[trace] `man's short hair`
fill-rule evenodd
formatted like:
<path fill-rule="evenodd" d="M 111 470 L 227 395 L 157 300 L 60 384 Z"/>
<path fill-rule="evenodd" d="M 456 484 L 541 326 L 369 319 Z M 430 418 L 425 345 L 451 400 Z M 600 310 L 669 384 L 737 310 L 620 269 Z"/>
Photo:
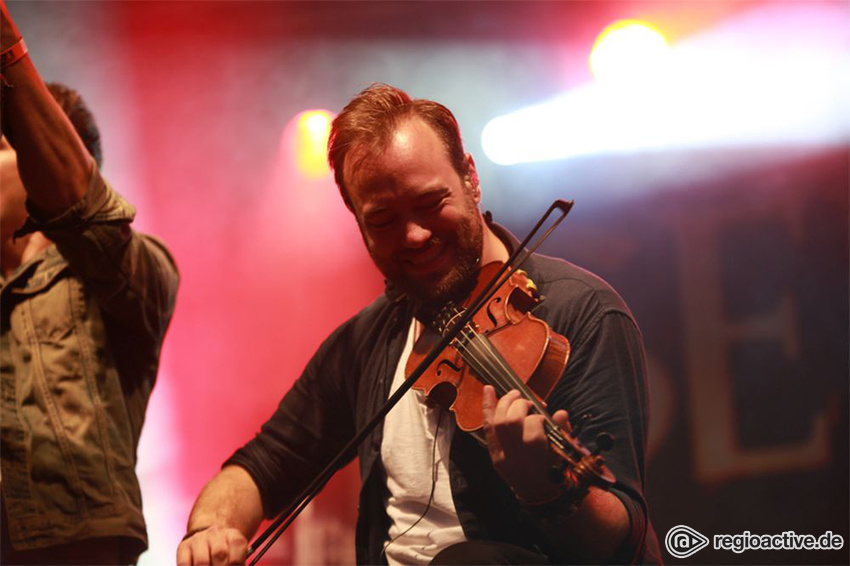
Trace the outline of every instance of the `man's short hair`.
<path fill-rule="evenodd" d="M 359 157 L 359 161 L 382 152 L 389 142 L 391 135 L 399 124 L 412 117 L 417 117 L 433 128 L 441 139 L 454 168 L 461 177 L 466 173 L 463 145 L 457 121 L 449 109 L 434 101 L 423 99 L 413 99 L 405 92 L 388 84 L 374 83 L 350 101 L 340 114 L 333 121 L 328 143 L 328 159 L 341 194 L 347 206 L 352 208 L 343 177 L 345 160 L 352 149 L 365 150 Z"/>
<path fill-rule="evenodd" d="M 100 133 L 93 116 L 78 92 L 60 83 L 52 82 L 46 84 L 48 90 L 69 119 L 86 148 L 100 168 L 102 164 L 102 154 Z"/>

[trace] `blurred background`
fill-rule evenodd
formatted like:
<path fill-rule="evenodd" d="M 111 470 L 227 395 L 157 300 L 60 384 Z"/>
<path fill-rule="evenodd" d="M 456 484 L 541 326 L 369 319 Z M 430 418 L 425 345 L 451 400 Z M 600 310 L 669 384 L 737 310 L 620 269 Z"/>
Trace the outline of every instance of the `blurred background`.
<path fill-rule="evenodd" d="M 846 1 L 575 1 L 565 2 L 239 2 L 9 1 L 42 76 L 78 88 L 95 113 L 104 138 L 104 174 L 138 209 L 136 228 L 164 237 L 177 259 L 183 280 L 139 450 L 138 464 L 151 543 L 141 565 L 172 564 L 193 500 L 224 459 L 257 432 L 322 339 L 384 289 L 323 160 L 329 118 L 372 81 L 389 82 L 419 97 L 437 99 L 455 112 L 482 179 L 485 208 L 516 234 L 523 236 L 554 198 L 576 199 L 575 209 L 544 249 L 600 274 L 617 288 L 632 308 L 644 333 L 650 369 L 652 416 L 646 493 L 658 538 L 682 523 L 710 537 L 716 534 L 838 533 L 846 543 L 839 551 L 701 551 L 682 561 L 665 552 L 667 562 L 702 564 L 848 563 L 848 193 L 850 182 L 850 6 Z M 351 564 L 358 473 L 350 466 L 335 479 L 266 558 L 266 564 Z"/>

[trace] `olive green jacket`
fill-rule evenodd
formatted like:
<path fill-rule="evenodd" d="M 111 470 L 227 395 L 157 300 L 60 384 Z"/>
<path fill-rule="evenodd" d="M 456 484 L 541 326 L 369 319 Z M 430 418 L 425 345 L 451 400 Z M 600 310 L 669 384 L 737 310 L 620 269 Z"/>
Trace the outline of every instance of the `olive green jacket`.
<path fill-rule="evenodd" d="M 129 229 L 136 210 L 109 187 L 94 167 L 91 182 L 85 198 L 59 217 L 41 223 L 30 209 L 30 218 L 16 236 L 39 230 L 54 243 L 24 264 L 5 281 L 0 275 L 0 319 L 2 323 L 2 346 L 0 350 L 1 484 L 13 546 L 21 551 L 95 537 L 126 536 L 143 551 L 147 544 L 140 489 L 135 473 L 136 452 L 148 400 L 155 381 L 162 341 L 174 308 L 178 274 L 173 258 L 160 240 Z"/>

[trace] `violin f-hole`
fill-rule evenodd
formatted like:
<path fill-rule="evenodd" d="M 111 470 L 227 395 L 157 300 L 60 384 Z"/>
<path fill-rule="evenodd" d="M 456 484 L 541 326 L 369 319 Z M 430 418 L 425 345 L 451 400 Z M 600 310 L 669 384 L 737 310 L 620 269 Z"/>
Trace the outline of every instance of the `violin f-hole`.
<path fill-rule="evenodd" d="M 495 297 L 487 306 L 486 312 L 489 319 L 494 328 L 500 326 L 500 324 L 498 320 L 496 315 L 492 311 L 494 305 L 499 303 L 502 301 L 501 297 Z"/>
<path fill-rule="evenodd" d="M 455 364 L 447 359 L 443 359 L 437 363 L 435 368 L 435 372 L 438 377 L 443 377 L 443 366 L 446 366 L 451 369 L 454 374 L 458 374 L 463 371 L 463 367 Z"/>

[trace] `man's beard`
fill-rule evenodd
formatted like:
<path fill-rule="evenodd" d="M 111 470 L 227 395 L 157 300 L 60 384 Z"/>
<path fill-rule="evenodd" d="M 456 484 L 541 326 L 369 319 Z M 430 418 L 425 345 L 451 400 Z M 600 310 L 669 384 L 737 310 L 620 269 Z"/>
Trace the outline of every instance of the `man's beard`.
<path fill-rule="evenodd" d="M 416 277 L 408 274 L 399 266 L 403 264 L 398 258 L 385 262 L 369 251 L 376 265 L 386 277 L 421 305 L 431 308 L 438 308 L 450 302 L 460 303 L 467 297 L 475 286 L 483 247 L 483 226 L 474 204 L 468 214 L 463 217 L 454 235 L 454 242 L 445 242 L 437 235 L 432 241 L 432 245 L 448 245 L 454 248 L 455 262 L 448 271 L 436 279 Z"/>

